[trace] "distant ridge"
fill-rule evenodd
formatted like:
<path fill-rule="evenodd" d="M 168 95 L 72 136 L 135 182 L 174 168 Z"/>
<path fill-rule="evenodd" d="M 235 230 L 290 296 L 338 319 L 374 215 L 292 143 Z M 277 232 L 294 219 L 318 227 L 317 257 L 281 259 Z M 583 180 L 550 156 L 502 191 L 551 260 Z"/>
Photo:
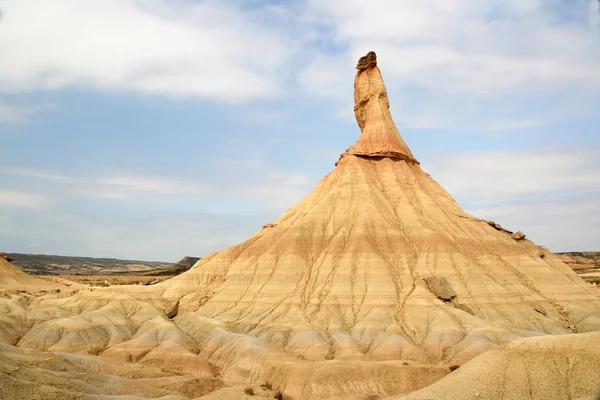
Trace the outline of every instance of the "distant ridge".
<path fill-rule="evenodd" d="M 155 269 L 170 269 L 174 267 L 174 263 L 153 261 L 125 260 L 114 258 L 100 258 L 76 256 L 66 256 L 39 254 L 7 253 L 7 255 L 15 258 L 14 264 L 29 274 L 42 275 L 73 274 L 84 274 L 88 275 L 135 271 L 145 271 Z"/>

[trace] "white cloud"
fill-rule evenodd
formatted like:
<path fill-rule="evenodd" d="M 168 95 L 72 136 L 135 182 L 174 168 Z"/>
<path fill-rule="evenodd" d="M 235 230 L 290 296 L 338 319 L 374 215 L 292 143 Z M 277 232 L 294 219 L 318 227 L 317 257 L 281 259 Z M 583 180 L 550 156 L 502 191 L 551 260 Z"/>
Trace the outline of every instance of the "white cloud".
<path fill-rule="evenodd" d="M 211 165 L 219 170 L 218 180 L 211 180 L 211 174 L 206 174 L 200 179 L 184 179 L 164 176 L 139 175 L 134 173 L 86 178 L 65 175 L 47 171 L 40 171 L 29 168 L 0 168 L 0 172 L 31 178 L 41 182 L 35 182 L 30 186 L 38 190 L 42 189 L 59 197 L 71 196 L 115 200 L 146 202 L 165 197 L 184 199 L 199 196 L 203 199 L 221 199 L 241 206 L 251 201 L 257 201 L 261 204 L 255 206 L 256 210 L 261 212 L 286 209 L 308 193 L 313 183 L 306 174 L 294 171 L 275 168 L 259 159 L 237 159 L 224 158 L 211 160 Z M 44 182 L 51 182 L 52 186 L 40 185 Z"/>
<path fill-rule="evenodd" d="M 210 189 L 197 182 L 144 176 L 112 176 L 107 178 L 102 178 L 90 183 L 94 186 L 111 190 L 121 191 L 125 193 L 130 192 L 137 192 L 155 194 L 173 195 L 190 194 L 196 195 L 205 193 Z"/>
<path fill-rule="evenodd" d="M 537 195 L 555 193 L 576 193 L 600 190 L 600 161 L 597 148 L 555 148 L 523 151 L 496 151 L 462 152 L 439 155 L 436 159 L 424 162 L 424 168 L 458 200 L 469 200 L 498 199 L 519 196 Z"/>
<path fill-rule="evenodd" d="M 75 86 L 108 89 L 122 89 L 176 96 L 207 96 L 215 99 L 240 100 L 261 96 L 272 95 L 279 90 L 282 71 L 289 54 L 288 43 L 269 27 L 268 16 L 274 13 L 268 8 L 247 11 L 224 2 L 210 1 L 197 2 L 156 0 L 58 0 L 51 2 L 40 0 L 20 0 L 0 2 L 0 92 L 16 92 L 63 88 L 67 86 Z"/>
<path fill-rule="evenodd" d="M 47 207 L 51 202 L 49 198 L 45 196 L 34 193 L 8 189 L 0 189 L 0 207 L 12 207 L 17 208 L 38 209 Z"/>
<path fill-rule="evenodd" d="M 583 114 L 593 112 L 591 99 L 600 96 L 600 33 L 587 23 L 588 15 L 600 14 L 588 12 L 588 0 L 579 0 L 570 2 L 527 0 L 492 0 L 488 1 L 452 0 L 442 2 L 434 0 L 376 0 L 367 2 L 358 0 L 320 2 L 310 1 L 309 11 L 324 28 L 322 39 L 334 43 L 338 53 L 334 55 L 329 51 L 315 51 L 312 60 L 300 75 L 300 80 L 311 93 L 329 97 L 342 104 L 344 109 L 351 109 L 348 100 L 351 96 L 354 66 L 358 58 L 370 50 L 376 50 L 393 107 L 402 112 L 394 114 L 401 127 L 426 128 L 451 127 L 461 129 L 476 126 L 489 131 L 512 125 L 517 129 L 536 126 L 565 119 L 574 113 Z M 585 104 L 584 109 L 564 111 L 565 96 Z M 561 98 L 552 98 L 548 95 L 559 93 Z M 536 95 L 542 100 L 533 102 Z M 534 112 L 531 105 L 539 106 Z"/>
<path fill-rule="evenodd" d="M 596 200 L 600 195 L 600 160 L 597 156 L 599 148 L 570 148 L 566 147 L 523 151 L 470 151 L 441 155 L 424 162 L 423 168 L 452 195 L 465 210 L 476 217 L 495 221 L 510 230 L 521 230 L 538 245 L 545 245 L 554 251 L 569 251 L 596 250 L 600 241 L 600 203 Z"/>
<path fill-rule="evenodd" d="M 56 182 L 77 182 L 79 181 L 75 178 L 61 174 L 51 173 L 30 168 L 7 168 L 5 167 L 0 169 L 1 172 L 7 172 L 12 174 L 16 174 L 21 176 L 39 179 Z"/>
<path fill-rule="evenodd" d="M 347 70 L 361 55 L 372 49 L 377 51 L 380 61 L 384 63 L 386 76 L 396 84 L 414 84 L 454 93 L 498 93 L 535 90 L 539 91 L 560 90 L 574 87 L 600 89 L 600 51 L 597 33 L 585 24 L 568 21 L 560 22 L 562 10 L 559 4 L 538 1 L 504 0 L 477 2 L 466 0 L 453 0 L 441 2 L 433 0 L 376 0 L 369 2 L 351 0 L 347 1 L 312 2 L 312 12 L 327 16 L 338 41 L 348 45 L 344 66 Z M 307 73 L 314 77 L 322 68 L 324 59 L 317 59 Z M 579 1 L 561 7 L 571 7 L 585 19 L 586 11 Z M 321 84 L 316 81 L 313 88 L 318 92 Z"/>

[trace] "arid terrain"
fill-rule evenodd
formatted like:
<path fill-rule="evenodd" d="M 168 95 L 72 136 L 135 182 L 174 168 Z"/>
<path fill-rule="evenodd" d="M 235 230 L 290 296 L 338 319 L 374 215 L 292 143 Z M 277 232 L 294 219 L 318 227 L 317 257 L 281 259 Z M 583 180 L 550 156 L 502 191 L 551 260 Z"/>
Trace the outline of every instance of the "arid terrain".
<path fill-rule="evenodd" d="M 53 255 L 33 254 L 6 253 L 6 256 L 13 258 L 12 263 L 25 272 L 34 275 L 59 275 L 67 273 L 73 275 L 107 275 L 121 273 L 142 273 L 147 271 L 168 270 L 178 268 L 172 263 L 113 259 L 107 258 L 78 257 Z"/>
<path fill-rule="evenodd" d="M 589 251 L 585 252 L 573 252 L 557 253 L 560 259 L 573 269 L 577 273 L 587 282 L 596 286 L 596 287 L 600 287 L 600 252 L 596 251 Z"/>
<path fill-rule="evenodd" d="M 396 128 L 376 55 L 372 51 L 358 61 L 354 87 L 354 113 L 361 133 L 357 141 L 339 156 L 334 169 L 305 197 L 242 243 L 202 257 L 187 271 L 160 282 L 95 286 L 92 282 L 75 282 L 60 276 L 32 276 L 12 265 L 7 257 L 0 257 L 0 396 L 6 399 L 112 399 L 127 400 L 157 398 L 165 400 L 278 398 L 283 399 L 557 399 L 593 400 L 600 385 L 600 292 L 572 269 L 595 270 L 597 266 L 587 256 L 557 255 L 530 240 L 524 232 L 507 230 L 497 221 L 488 221 L 466 213 L 449 193 L 423 170 Z M 583 269 L 574 265 L 581 263 L 595 266 Z"/>
<path fill-rule="evenodd" d="M 176 263 L 101 258 L 11 253 L 6 253 L 6 256 L 12 258 L 12 263 L 17 266 L 23 271 L 30 274 L 46 276 L 46 279 L 58 282 L 63 279 L 92 286 L 131 285 L 149 285 L 157 283 L 189 270 L 199 258 L 186 256 Z"/>

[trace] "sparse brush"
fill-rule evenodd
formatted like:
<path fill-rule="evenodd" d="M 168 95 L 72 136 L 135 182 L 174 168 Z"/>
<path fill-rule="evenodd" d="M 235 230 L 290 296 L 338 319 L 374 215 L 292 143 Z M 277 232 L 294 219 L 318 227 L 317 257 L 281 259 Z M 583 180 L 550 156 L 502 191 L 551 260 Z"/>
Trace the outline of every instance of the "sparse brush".
<path fill-rule="evenodd" d="M 263 384 L 262 383 L 261 388 L 269 390 L 272 390 L 272 384 L 268 382 L 267 382 Z"/>
<path fill-rule="evenodd" d="M 253 388 L 249 387 L 244 390 L 244 393 L 248 395 L 253 396 L 255 395 Z"/>
<path fill-rule="evenodd" d="M 283 395 L 279 390 L 277 393 L 276 391 L 274 398 L 278 400 L 283 400 Z"/>

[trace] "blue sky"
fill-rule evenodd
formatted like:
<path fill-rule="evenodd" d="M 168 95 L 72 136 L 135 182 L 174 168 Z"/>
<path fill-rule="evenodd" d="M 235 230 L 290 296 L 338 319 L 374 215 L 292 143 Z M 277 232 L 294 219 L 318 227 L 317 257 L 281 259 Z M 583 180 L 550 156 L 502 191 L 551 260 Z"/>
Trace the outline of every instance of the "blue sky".
<path fill-rule="evenodd" d="M 600 249 L 600 2 L 594 0 L 445 0 L 303 1 L 81 0 L 5 0 L 0 3 L 0 245 L 2 251 L 80 255 L 174 261 L 185 255 L 201 256 L 242 241 L 308 193 L 360 133 L 352 114 L 354 66 L 359 55 L 376 50 L 397 126 L 423 167 L 472 215 L 492 219 L 556 251 Z"/>

